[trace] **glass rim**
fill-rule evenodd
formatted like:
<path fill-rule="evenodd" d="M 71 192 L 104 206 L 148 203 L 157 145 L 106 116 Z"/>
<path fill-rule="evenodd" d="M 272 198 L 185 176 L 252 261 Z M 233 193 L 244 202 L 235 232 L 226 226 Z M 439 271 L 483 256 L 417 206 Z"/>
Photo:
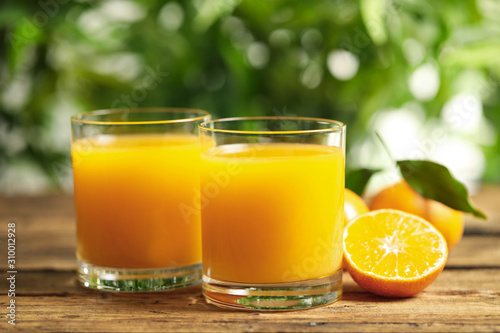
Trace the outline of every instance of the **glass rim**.
<path fill-rule="evenodd" d="M 215 119 L 206 121 L 198 125 L 199 129 L 217 133 L 238 134 L 243 134 L 256 135 L 263 134 L 268 135 L 291 134 L 325 133 L 336 132 L 345 130 L 346 125 L 340 121 L 323 118 L 290 116 L 260 116 L 256 117 L 235 117 Z M 298 130 L 246 130 L 220 129 L 206 127 L 210 124 L 225 122 L 242 121 L 246 120 L 298 120 L 309 121 L 324 122 L 334 124 L 335 126 L 329 128 Z"/>
<path fill-rule="evenodd" d="M 78 113 L 71 117 L 71 123 L 77 123 L 93 125 L 138 125 L 161 124 L 186 123 L 188 122 L 203 121 L 208 116 L 212 115 L 208 112 L 201 109 L 181 108 L 171 107 L 142 107 L 138 108 L 129 108 L 103 109 Z M 176 112 L 183 113 L 196 113 L 200 115 L 194 117 L 174 119 L 162 120 L 120 121 L 86 120 L 85 117 L 93 116 L 131 113 L 140 112 L 147 113 L 145 112 L 158 113 L 163 112 L 172 113 Z"/>

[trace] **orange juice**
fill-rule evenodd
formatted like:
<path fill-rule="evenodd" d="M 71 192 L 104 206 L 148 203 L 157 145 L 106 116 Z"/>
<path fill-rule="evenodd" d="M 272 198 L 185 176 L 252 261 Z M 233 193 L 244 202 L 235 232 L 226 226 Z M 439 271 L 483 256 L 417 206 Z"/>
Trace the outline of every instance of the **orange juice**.
<path fill-rule="evenodd" d="M 96 266 L 123 268 L 165 268 L 192 265 L 201 262 L 201 238 L 199 207 L 192 207 L 195 199 L 199 194 L 199 148 L 198 137 L 191 135 L 131 134 L 118 136 L 106 135 L 76 140 L 72 147 L 78 246 L 77 253 L 78 259 Z"/>
<path fill-rule="evenodd" d="M 202 199 L 203 257 L 203 271 L 206 276 L 220 281 L 244 283 L 275 283 L 308 280 L 329 276 L 341 269 L 342 254 L 341 239 L 343 219 L 344 167 L 344 153 L 340 148 L 310 144 L 273 143 L 269 144 L 235 144 L 212 148 L 201 154 L 201 194 Z"/>

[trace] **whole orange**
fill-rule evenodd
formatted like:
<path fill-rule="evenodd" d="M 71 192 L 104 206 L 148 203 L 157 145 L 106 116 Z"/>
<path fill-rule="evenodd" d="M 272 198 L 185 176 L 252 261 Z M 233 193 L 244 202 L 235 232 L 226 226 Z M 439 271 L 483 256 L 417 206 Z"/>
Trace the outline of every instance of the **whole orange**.
<path fill-rule="evenodd" d="M 387 187 L 374 196 L 369 206 L 371 210 L 390 208 L 404 211 L 421 217 L 433 224 L 443 235 L 446 239 L 449 251 L 455 248 L 462 238 L 464 227 L 464 222 L 463 213 L 455 210 L 439 202 L 429 199 L 424 198 L 404 181 L 402 181 L 394 185 Z"/>
<path fill-rule="evenodd" d="M 359 215 L 369 212 L 369 209 L 363 199 L 354 192 L 346 188 L 345 187 L 344 198 L 344 228 L 347 224 L 347 223 Z"/>

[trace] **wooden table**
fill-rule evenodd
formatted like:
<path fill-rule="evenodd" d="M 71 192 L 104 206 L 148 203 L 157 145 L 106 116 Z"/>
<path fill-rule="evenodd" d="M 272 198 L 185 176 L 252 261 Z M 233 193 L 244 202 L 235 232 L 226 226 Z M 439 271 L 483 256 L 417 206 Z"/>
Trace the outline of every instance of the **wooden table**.
<path fill-rule="evenodd" d="M 41 331 L 60 332 L 83 331 L 115 332 L 120 331 L 189 331 L 256 331 L 275 332 L 359 331 L 363 332 L 388 331 L 406 332 L 411 331 L 444 331 L 448 332 L 469 331 L 500 331 L 500 186 L 483 186 L 483 190 L 473 200 L 490 216 L 487 222 L 466 218 L 466 236 L 449 258 L 446 268 L 433 284 L 415 297 L 406 299 L 391 299 L 375 296 L 364 291 L 354 283 L 348 274 L 344 272 L 344 295 L 340 301 L 329 306 L 305 311 L 278 313 L 265 313 L 222 310 L 206 303 L 201 294 L 199 286 L 184 290 L 172 292 L 144 294 L 97 292 L 79 287 L 75 281 L 75 227 L 72 197 L 63 195 L 32 197 L 0 198 L 0 234 L 1 304 L 0 331 L 36 332 Z M 5 316 L 10 299 L 7 295 L 9 284 L 7 280 L 7 223 L 16 223 L 16 282 L 15 286 L 16 316 L 15 327 L 7 323 Z"/>

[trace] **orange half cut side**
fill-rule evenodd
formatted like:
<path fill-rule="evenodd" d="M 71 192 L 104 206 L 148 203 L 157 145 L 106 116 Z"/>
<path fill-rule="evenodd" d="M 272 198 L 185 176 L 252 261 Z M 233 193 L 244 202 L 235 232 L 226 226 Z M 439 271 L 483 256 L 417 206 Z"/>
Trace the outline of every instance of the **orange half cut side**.
<path fill-rule="evenodd" d="M 354 280 L 364 289 L 375 294 L 390 297 L 410 297 L 420 292 L 433 282 L 445 266 L 448 254 L 446 242 L 441 233 L 431 224 L 418 216 L 391 209 L 382 209 L 363 214 L 351 221 L 345 228 L 343 237 L 344 265 Z"/>

